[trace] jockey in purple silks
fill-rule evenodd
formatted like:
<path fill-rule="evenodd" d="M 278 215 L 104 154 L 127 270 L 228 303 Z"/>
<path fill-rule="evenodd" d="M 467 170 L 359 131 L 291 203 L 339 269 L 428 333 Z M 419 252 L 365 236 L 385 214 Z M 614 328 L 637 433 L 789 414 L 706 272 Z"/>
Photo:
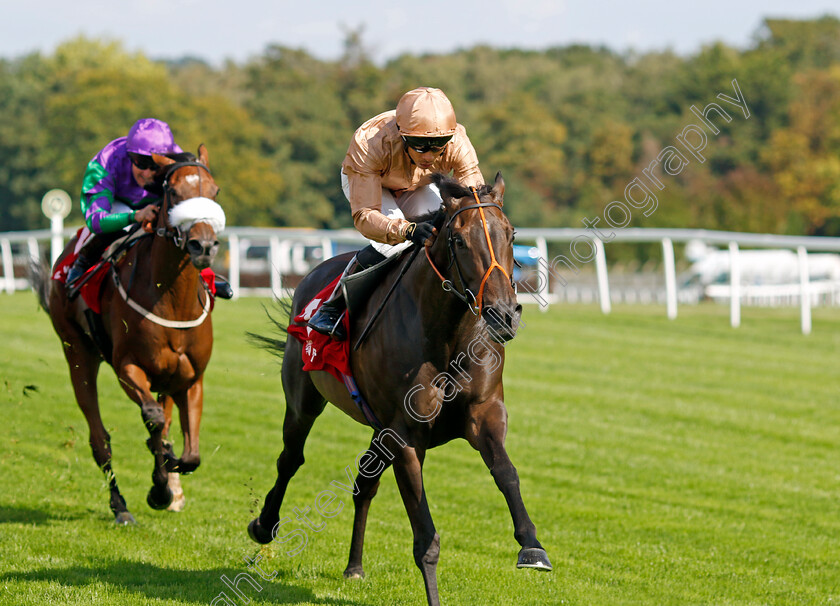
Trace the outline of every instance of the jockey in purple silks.
<path fill-rule="evenodd" d="M 79 240 L 89 239 L 79 252 L 77 258 L 68 273 L 66 283 L 71 289 L 69 295 L 73 298 L 77 293 L 73 285 L 101 256 L 107 247 L 124 234 L 124 229 L 133 223 L 154 222 L 159 209 L 160 195 L 153 191 L 154 179 L 158 168 L 152 157 L 152 152 L 162 155 L 184 153 L 175 142 L 169 126 L 165 122 L 151 118 L 137 120 L 126 136 L 116 139 L 107 144 L 87 165 L 81 192 L 81 207 L 85 217 L 86 227 Z M 229 299 L 233 294 L 230 285 L 221 279 L 216 282 L 216 296 Z"/>

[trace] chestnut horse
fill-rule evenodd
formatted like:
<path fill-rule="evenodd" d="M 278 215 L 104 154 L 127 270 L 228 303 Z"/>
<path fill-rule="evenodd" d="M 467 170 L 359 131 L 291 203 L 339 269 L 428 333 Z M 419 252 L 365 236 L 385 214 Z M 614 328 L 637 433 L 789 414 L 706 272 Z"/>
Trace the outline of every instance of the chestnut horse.
<path fill-rule="evenodd" d="M 209 295 L 199 271 L 210 266 L 219 247 L 216 232 L 224 227 L 224 213 L 214 200 L 219 190 L 209 171 L 206 148 L 201 145 L 197 162 L 192 154 L 182 154 L 183 162 L 154 154 L 159 169 L 155 179 L 164 190 L 160 210 L 151 233 L 137 240 L 117 265 L 112 277 L 104 280 L 101 292 L 101 326 L 106 338 L 92 334 L 85 316 L 86 306 L 80 297 L 68 301 L 65 285 L 44 275 L 44 268 L 34 271 L 33 283 L 61 341 L 69 369 L 75 396 L 88 424 L 94 459 L 110 483 L 110 507 L 118 524 L 135 523 L 118 488 L 111 461 L 110 437 L 103 424 L 98 403 L 97 376 L 103 358 L 111 364 L 124 391 L 140 408 L 142 419 L 150 436 L 147 444 L 154 456 L 152 486 L 146 500 L 153 509 L 168 508 L 173 499 L 169 472 L 191 473 L 200 465 L 199 431 L 203 402 L 203 375 L 211 355 L 213 338 Z M 173 402 L 179 408 L 184 447 L 181 458 L 176 458 L 164 436 L 168 431 Z M 76 246 L 75 238 L 71 240 L 57 264 Z M 171 473 L 172 479 L 179 486 L 177 473 Z"/>
<path fill-rule="evenodd" d="M 439 605 L 436 572 L 440 546 L 423 487 L 422 467 L 427 450 L 456 438 L 464 438 L 479 452 L 507 502 L 515 527 L 514 537 L 521 546 L 517 566 L 547 570 L 552 568 L 521 499 L 518 475 L 504 448 L 507 420 L 502 381 L 504 342 L 514 337 L 521 313 L 511 277 L 513 266 L 513 228 L 502 210 L 504 183 L 499 173 L 493 185 L 471 190 L 440 174 L 434 176 L 444 203 L 438 212 L 419 220 L 434 220 L 440 235 L 409 267 L 351 362 L 352 372 L 378 423 L 369 422 L 351 398 L 345 386 L 326 371 L 302 372 L 301 343 L 292 337 L 284 343 L 264 337 L 258 339 L 283 349 L 282 378 L 286 399 L 282 452 L 277 461 L 277 481 L 267 496 L 260 515 L 249 524 L 249 534 L 257 543 L 270 543 L 282 528 L 279 512 L 289 480 L 304 462 L 303 449 L 309 432 L 328 401 L 362 424 L 376 425 L 370 449 L 357 459 L 359 469 L 353 489 L 355 513 L 349 560 L 344 576 L 350 578 L 364 576 L 361 559 L 368 509 L 384 470 L 392 464 L 414 536 L 414 559 L 423 576 L 429 605 Z M 316 294 L 339 273 L 349 259 L 345 255 L 321 263 L 298 286 L 291 304 L 291 317 L 298 315 Z M 350 337 L 358 336 L 385 298 L 406 260 L 391 265 L 380 286 L 361 309 L 351 312 Z"/>

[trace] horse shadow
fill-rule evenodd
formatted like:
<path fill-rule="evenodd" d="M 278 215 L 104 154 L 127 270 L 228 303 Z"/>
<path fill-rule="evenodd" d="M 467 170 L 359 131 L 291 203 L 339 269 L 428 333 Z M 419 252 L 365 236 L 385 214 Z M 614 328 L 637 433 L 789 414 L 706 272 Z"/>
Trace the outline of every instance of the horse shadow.
<path fill-rule="evenodd" d="M 65 511 L 58 513 L 51 513 L 47 511 L 25 507 L 18 507 L 10 505 L 0 504 L 0 524 L 9 523 L 21 523 L 39 526 L 47 525 L 56 520 L 64 521 L 81 519 L 83 516 L 79 513 L 73 513 Z"/>
<path fill-rule="evenodd" d="M 247 581 L 239 581 L 235 590 L 224 583 L 223 576 L 229 582 L 236 582 L 238 576 L 247 571 L 244 567 L 217 568 L 206 570 L 183 570 L 161 567 L 146 563 L 121 559 L 105 563 L 95 563 L 90 566 L 74 566 L 63 568 L 45 568 L 22 572 L 10 572 L 0 575 L 0 584 L 10 581 L 25 582 L 56 582 L 63 586 L 84 587 L 99 582 L 148 599 L 165 601 L 176 599 L 183 603 L 205 606 L 212 603 L 223 591 L 229 601 L 220 599 L 217 604 L 246 604 L 250 603 L 291 604 L 320 604 L 332 606 L 371 606 L 358 601 L 338 598 L 320 598 L 314 595 L 310 589 L 290 584 L 279 577 L 267 582 L 254 572 L 250 575 L 260 589 L 253 586 Z"/>

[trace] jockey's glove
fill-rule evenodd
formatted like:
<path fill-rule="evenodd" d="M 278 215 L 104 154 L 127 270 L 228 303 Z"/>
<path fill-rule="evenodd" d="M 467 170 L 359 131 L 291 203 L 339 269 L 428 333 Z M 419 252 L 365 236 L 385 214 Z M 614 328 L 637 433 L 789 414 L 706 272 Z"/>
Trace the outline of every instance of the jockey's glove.
<path fill-rule="evenodd" d="M 437 231 L 431 222 L 423 222 L 419 223 L 410 223 L 406 229 L 405 234 L 405 238 L 418 246 L 423 246 L 427 240 L 433 242 Z"/>

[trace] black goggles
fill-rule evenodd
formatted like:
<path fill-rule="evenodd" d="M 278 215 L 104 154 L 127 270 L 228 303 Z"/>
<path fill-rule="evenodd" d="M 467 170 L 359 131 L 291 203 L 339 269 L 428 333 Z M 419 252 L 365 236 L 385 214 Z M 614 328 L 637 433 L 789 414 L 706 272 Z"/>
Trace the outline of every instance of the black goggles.
<path fill-rule="evenodd" d="M 402 136 L 403 140 L 408 147 L 419 153 L 425 153 L 430 151 L 435 152 L 440 152 L 452 138 L 451 136 L 443 137 L 422 137 Z"/>
<path fill-rule="evenodd" d="M 131 163 L 140 170 L 156 170 L 158 167 L 151 156 L 148 156 L 131 152 L 128 153 Z"/>

